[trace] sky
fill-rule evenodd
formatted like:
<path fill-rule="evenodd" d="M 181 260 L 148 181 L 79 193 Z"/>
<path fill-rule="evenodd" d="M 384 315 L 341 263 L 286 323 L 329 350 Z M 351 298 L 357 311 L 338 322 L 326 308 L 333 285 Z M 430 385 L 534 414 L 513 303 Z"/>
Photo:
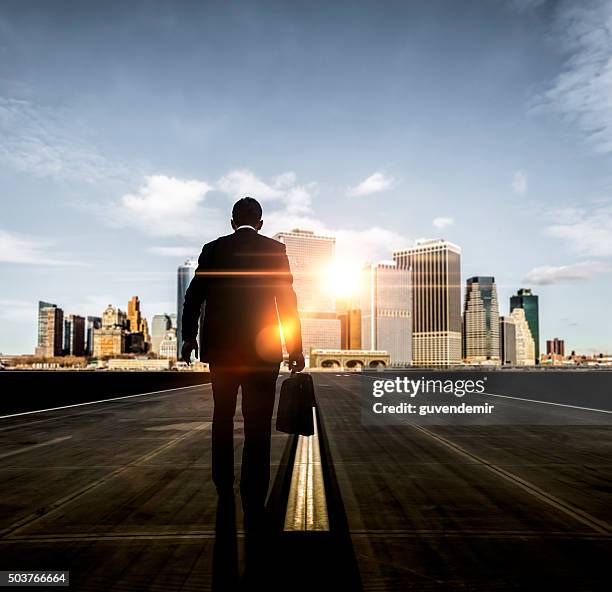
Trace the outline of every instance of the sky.
<path fill-rule="evenodd" d="M 146 316 L 176 310 L 176 267 L 188 257 L 198 257 L 202 244 L 229 232 L 230 205 L 238 198 L 249 194 L 263 202 L 265 235 L 298 227 L 337 236 L 337 261 L 351 265 L 391 258 L 392 250 L 414 245 L 415 239 L 442 237 L 462 246 L 462 278 L 492 274 L 497 282 L 501 314 L 508 314 L 509 295 L 526 286 L 540 296 L 540 338 L 565 338 L 567 350 L 586 352 L 612 351 L 612 3 L 603 1 L 497 0 L 225 2 L 39 2 L 4 0 L 0 5 L 0 353 L 30 353 L 35 348 L 37 300 L 57 303 L 67 314 L 100 315 L 108 303 L 125 308 L 131 295 L 139 295 Z"/>

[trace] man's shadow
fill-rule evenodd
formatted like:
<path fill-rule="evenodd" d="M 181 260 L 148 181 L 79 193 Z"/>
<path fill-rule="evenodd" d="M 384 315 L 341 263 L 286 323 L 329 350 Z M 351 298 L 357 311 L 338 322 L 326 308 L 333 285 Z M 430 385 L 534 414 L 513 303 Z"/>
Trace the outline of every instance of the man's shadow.
<path fill-rule="evenodd" d="M 216 591 L 229 591 L 238 589 L 239 581 L 238 547 L 236 521 L 235 499 L 233 494 L 218 497 L 215 530 L 215 538 L 213 554 L 212 589 Z"/>
<path fill-rule="evenodd" d="M 233 494 L 219 496 L 217 506 L 215 532 L 215 541 L 213 551 L 212 590 L 227 592 L 237 590 L 257 590 L 270 581 L 270 562 L 274 547 L 275 539 L 263 512 L 258 516 L 256 527 L 246 528 L 244 542 L 245 560 L 244 571 L 240 576 L 239 563 L 235 498 Z M 248 521 L 247 515 L 244 522 Z M 250 523 L 254 524 L 251 517 Z"/>

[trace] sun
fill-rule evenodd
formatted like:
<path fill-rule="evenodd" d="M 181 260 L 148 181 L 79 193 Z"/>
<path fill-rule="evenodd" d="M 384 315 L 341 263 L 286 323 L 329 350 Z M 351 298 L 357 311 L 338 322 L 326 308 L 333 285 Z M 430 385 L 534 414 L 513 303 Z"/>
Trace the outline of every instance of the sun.
<path fill-rule="evenodd" d="M 335 299 L 346 299 L 358 296 L 360 288 L 362 276 L 362 267 L 357 261 L 340 260 L 336 260 L 324 270 L 323 278 L 324 288 L 327 292 L 332 294 Z"/>

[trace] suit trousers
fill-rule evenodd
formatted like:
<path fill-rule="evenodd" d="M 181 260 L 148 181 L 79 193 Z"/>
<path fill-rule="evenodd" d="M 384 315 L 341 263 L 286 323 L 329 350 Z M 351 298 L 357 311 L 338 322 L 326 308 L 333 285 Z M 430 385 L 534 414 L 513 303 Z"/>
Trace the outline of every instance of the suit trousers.
<path fill-rule="evenodd" d="M 244 442 L 241 467 L 240 488 L 243 507 L 263 507 L 269 486 L 270 470 L 271 423 L 275 399 L 276 384 L 280 364 L 266 364 L 251 368 L 240 368 L 220 364 L 210 363 L 211 378 L 214 403 L 212 434 L 212 472 L 213 480 L 217 488 L 231 487 L 234 480 L 234 460 L 233 425 L 239 386 L 242 394 L 242 413 L 244 421 Z"/>

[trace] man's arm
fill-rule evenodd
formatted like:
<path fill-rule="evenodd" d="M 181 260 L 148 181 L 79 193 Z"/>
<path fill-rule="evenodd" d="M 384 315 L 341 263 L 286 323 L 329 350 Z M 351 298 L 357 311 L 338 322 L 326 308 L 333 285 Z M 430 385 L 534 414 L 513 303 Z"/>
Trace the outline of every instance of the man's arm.
<path fill-rule="evenodd" d="M 293 278 L 284 244 L 279 257 L 279 270 L 276 293 L 275 294 L 278 312 L 283 330 L 283 334 L 289 355 L 289 365 L 290 369 L 298 372 L 304 369 L 304 361 L 300 321 L 297 306 L 297 298 L 293 286 Z"/>
<path fill-rule="evenodd" d="M 183 344 L 182 349 L 182 357 L 185 362 L 190 363 L 191 352 L 195 350 L 197 357 L 198 353 L 197 339 L 198 328 L 202 304 L 206 299 L 206 293 L 208 281 L 204 271 L 210 268 L 209 261 L 209 244 L 203 246 L 203 248 L 198 260 L 198 265 L 195 274 L 186 291 L 182 314 L 181 323 Z"/>

